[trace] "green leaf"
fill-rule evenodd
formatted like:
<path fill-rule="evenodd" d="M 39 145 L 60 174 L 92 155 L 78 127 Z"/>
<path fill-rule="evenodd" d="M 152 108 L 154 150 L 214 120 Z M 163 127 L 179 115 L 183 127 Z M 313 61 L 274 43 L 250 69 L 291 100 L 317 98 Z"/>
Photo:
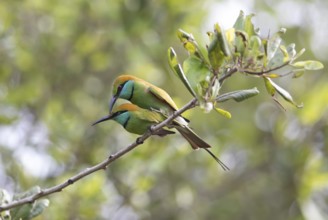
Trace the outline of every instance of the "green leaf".
<path fill-rule="evenodd" d="M 21 206 L 14 208 L 11 210 L 11 216 L 12 220 L 25 220 L 29 219 L 29 215 L 32 208 L 32 204 L 28 203 L 30 204 L 25 204 Z"/>
<path fill-rule="evenodd" d="M 183 69 L 190 84 L 193 91 L 197 91 L 198 91 L 198 96 L 199 95 L 202 96 L 203 95 L 201 91 L 199 91 L 198 90 L 200 89 L 198 88 L 201 82 L 206 81 L 206 78 L 210 76 L 211 72 L 210 71 L 203 61 L 198 58 L 194 56 L 191 56 L 185 60 L 183 64 Z M 203 89 L 202 87 L 201 90 Z"/>
<path fill-rule="evenodd" d="M 303 55 L 303 53 L 307 50 L 304 48 L 302 49 L 294 56 L 292 60 L 293 60 L 293 61 L 297 59 L 302 55 Z"/>
<path fill-rule="evenodd" d="M 290 64 L 294 67 L 299 68 L 304 68 L 306 70 L 319 70 L 324 68 L 324 66 L 321 62 L 312 60 L 307 60 L 309 61 L 301 61 L 294 63 Z"/>
<path fill-rule="evenodd" d="M 216 111 L 217 112 L 225 117 L 229 119 L 232 117 L 231 113 L 227 111 L 220 108 L 215 108 L 217 107 L 214 108 Z"/>
<path fill-rule="evenodd" d="M 247 45 L 248 39 L 247 33 L 245 32 L 240 31 L 236 31 L 235 34 L 236 34 L 235 38 L 235 42 L 236 52 L 241 54 L 242 57 L 244 54 L 245 49 Z"/>
<path fill-rule="evenodd" d="M 13 200 L 17 200 L 25 198 L 29 196 L 31 196 L 41 192 L 41 188 L 39 186 L 35 186 L 25 192 L 17 194 L 14 195 Z"/>
<path fill-rule="evenodd" d="M 262 44 L 262 41 L 260 37 L 256 36 L 251 36 L 249 42 L 250 42 L 249 45 L 250 49 L 254 51 L 258 51 L 260 48 Z"/>
<path fill-rule="evenodd" d="M 280 74 L 272 73 L 267 73 L 262 75 L 269 78 L 278 78 L 282 76 Z"/>
<path fill-rule="evenodd" d="M 197 51 L 197 50 L 196 46 L 192 43 L 188 41 L 185 41 L 183 45 L 186 50 L 191 54 L 195 54 Z"/>
<path fill-rule="evenodd" d="M 216 99 L 217 102 L 224 102 L 228 100 L 232 99 L 238 102 L 243 101 L 256 95 L 260 93 L 256 87 L 252 89 L 243 90 L 239 90 L 226 93 L 219 95 Z"/>
<path fill-rule="evenodd" d="M 192 34 L 186 32 L 181 29 L 179 29 L 177 33 L 178 36 L 180 40 L 183 44 L 184 48 L 187 50 L 190 55 L 194 55 L 203 60 L 206 61 L 199 47 Z"/>
<path fill-rule="evenodd" d="M 241 10 L 237 19 L 233 27 L 234 28 L 237 30 L 242 30 L 240 31 L 244 30 L 245 20 L 245 15 L 243 11 Z"/>
<path fill-rule="evenodd" d="M 287 49 L 287 52 L 290 58 L 294 60 L 296 58 L 294 58 L 296 54 L 295 45 L 293 42 L 292 44 L 288 45 L 286 49 Z"/>
<path fill-rule="evenodd" d="M 215 100 L 218 95 L 221 88 L 221 87 L 220 83 L 218 79 L 215 79 L 214 84 L 211 88 L 212 92 L 211 93 L 211 100 Z"/>
<path fill-rule="evenodd" d="M 264 77 L 270 84 L 273 88 L 274 86 L 275 91 L 277 91 L 277 93 L 281 96 L 288 102 L 292 104 L 298 108 L 302 108 L 303 106 L 303 104 L 298 105 L 293 99 L 289 92 L 279 86 L 270 79 L 265 77 Z"/>
<path fill-rule="evenodd" d="M 1 189 L 0 192 L 0 205 L 4 205 L 9 203 L 11 200 L 9 193 L 7 191 L 3 189 Z M 6 220 L 10 220 L 11 219 L 10 212 L 11 211 L 7 210 L 0 213 L 0 219 Z"/>
<path fill-rule="evenodd" d="M 286 47 L 284 46 L 286 45 L 280 45 L 280 47 L 279 48 L 282 53 L 283 57 L 283 61 L 284 63 L 290 60 L 290 57 Z"/>
<path fill-rule="evenodd" d="M 213 68 L 217 69 L 221 66 L 224 61 L 226 57 L 230 56 L 230 51 L 229 47 L 225 38 L 225 34 L 223 33 L 219 24 L 215 24 L 213 36 L 209 35 L 212 40 L 209 45 L 208 48 L 208 57 Z"/>
<path fill-rule="evenodd" d="M 254 26 L 251 20 L 254 15 L 255 14 L 251 14 L 246 16 L 245 15 L 243 11 L 240 11 L 240 13 L 233 27 L 236 31 L 240 31 L 244 32 L 250 37 L 257 34 L 255 30 Z"/>
<path fill-rule="evenodd" d="M 180 28 L 177 32 L 178 38 L 179 38 L 181 42 L 190 41 L 194 41 L 194 39 L 192 35 L 193 34 L 190 34 L 181 29 Z"/>
<path fill-rule="evenodd" d="M 195 97 L 196 97 L 196 93 L 195 92 L 192 88 L 187 79 L 180 64 L 179 63 L 177 56 L 173 48 L 171 46 L 168 50 L 168 54 L 169 64 L 174 73 L 176 74 L 183 83 L 190 93 Z"/>
<path fill-rule="evenodd" d="M 297 70 L 292 70 L 293 74 L 293 78 L 298 78 L 302 76 L 305 72 L 305 69 L 295 69 Z"/>
<path fill-rule="evenodd" d="M 31 219 L 41 214 L 44 210 L 46 208 L 49 206 L 49 200 L 47 199 L 39 199 L 41 200 L 37 200 L 34 204 L 32 209 L 30 210 L 29 219 Z"/>
<path fill-rule="evenodd" d="M 271 82 L 272 82 L 269 78 L 265 77 L 263 77 L 265 85 L 266 88 L 268 93 L 272 96 L 274 96 L 274 95 L 276 91 L 275 87 L 273 86 Z"/>
<path fill-rule="evenodd" d="M 254 35 L 256 35 L 256 30 L 255 32 L 254 26 L 251 20 L 252 18 L 253 16 L 254 18 L 254 14 L 249 14 L 251 15 L 247 15 L 244 23 L 244 30 L 248 35 L 250 37 Z"/>
<path fill-rule="evenodd" d="M 269 62 L 275 55 L 279 47 L 282 40 L 280 35 L 279 32 L 275 34 L 272 38 L 268 39 L 267 50 L 267 58 Z"/>
<path fill-rule="evenodd" d="M 7 204 L 11 201 L 9 193 L 7 191 L 3 189 L 1 189 L 0 192 L 0 205 Z"/>

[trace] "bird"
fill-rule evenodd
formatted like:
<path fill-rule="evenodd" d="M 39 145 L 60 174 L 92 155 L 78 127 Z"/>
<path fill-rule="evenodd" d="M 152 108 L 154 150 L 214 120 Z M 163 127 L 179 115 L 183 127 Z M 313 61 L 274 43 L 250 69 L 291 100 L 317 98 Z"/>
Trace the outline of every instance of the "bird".
<path fill-rule="evenodd" d="M 127 100 L 143 109 L 147 109 L 151 111 L 155 111 L 160 113 L 168 117 L 179 109 L 169 94 L 164 90 L 140 78 L 130 75 L 120 75 L 114 80 L 112 88 L 112 97 L 109 106 L 109 111 L 111 112 L 115 104 L 118 99 L 123 99 Z M 175 121 L 185 128 L 185 130 L 177 129 L 184 137 L 190 144 L 193 149 L 204 148 L 213 158 L 213 153 L 209 151 L 210 145 L 205 142 L 188 127 L 189 120 L 181 116 L 175 117 Z M 186 130 L 190 130 L 187 133 L 185 132 Z M 219 164 L 222 164 L 221 160 Z M 192 136 L 194 138 L 189 138 Z"/>
<path fill-rule="evenodd" d="M 111 112 L 114 105 L 117 99 L 119 98 L 127 100 L 144 109 L 156 110 L 168 115 L 172 114 L 174 111 L 178 110 L 178 108 L 168 93 L 162 89 L 144 80 L 134 76 L 130 75 L 121 75 L 115 79 L 113 84 L 112 89 L 113 96 L 110 102 L 109 108 Z"/>
<path fill-rule="evenodd" d="M 91 125 L 95 125 L 108 120 L 113 120 L 122 125 L 124 129 L 131 133 L 142 135 L 143 134 L 150 130 L 150 127 L 164 121 L 167 117 L 160 112 L 141 108 L 135 104 L 129 103 L 124 103 L 119 105 L 115 105 L 110 113 L 106 116 L 96 121 Z M 189 142 L 194 149 L 202 148 L 208 152 L 221 166 L 225 171 L 230 169 L 221 161 L 209 150 L 207 149 L 211 146 L 204 141 L 194 132 L 185 124 L 181 124 L 178 120 L 174 120 L 167 125 L 168 128 L 173 128 L 177 129 L 182 136 Z M 154 131 L 153 135 L 157 135 L 161 137 L 176 133 L 172 131 L 161 127 L 161 129 Z"/>
<path fill-rule="evenodd" d="M 124 129 L 131 133 L 142 135 L 150 129 L 150 127 L 159 123 L 164 120 L 166 120 L 164 116 L 156 112 L 141 108 L 136 105 L 129 103 L 124 103 L 115 107 L 110 114 L 98 120 L 92 124 L 92 126 L 105 121 L 109 120 L 113 120 L 122 125 Z M 174 134 L 175 132 L 162 128 L 157 131 L 153 134 L 163 137 L 169 134 Z"/>

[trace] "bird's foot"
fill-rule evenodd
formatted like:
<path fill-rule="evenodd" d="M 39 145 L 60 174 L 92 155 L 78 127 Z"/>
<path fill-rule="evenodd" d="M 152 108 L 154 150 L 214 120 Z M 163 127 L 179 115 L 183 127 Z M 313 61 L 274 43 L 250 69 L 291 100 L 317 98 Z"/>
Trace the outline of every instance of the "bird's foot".
<path fill-rule="evenodd" d="M 154 130 L 155 126 L 156 125 L 151 125 L 153 126 L 149 126 L 148 130 L 152 136 L 153 135 L 155 134 L 155 128 Z"/>

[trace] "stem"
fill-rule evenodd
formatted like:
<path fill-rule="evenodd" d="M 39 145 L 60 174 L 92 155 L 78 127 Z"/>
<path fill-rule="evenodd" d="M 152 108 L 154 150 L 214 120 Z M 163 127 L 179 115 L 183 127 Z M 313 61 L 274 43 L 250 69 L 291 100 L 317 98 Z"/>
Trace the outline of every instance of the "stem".
<path fill-rule="evenodd" d="M 290 64 L 291 61 L 288 61 L 286 62 L 281 65 L 271 69 L 265 70 L 259 72 L 255 72 L 245 69 L 239 69 L 239 72 L 243 72 L 251 75 L 256 75 L 260 76 L 266 73 L 268 73 L 279 69 Z"/>
<path fill-rule="evenodd" d="M 184 112 L 196 106 L 197 101 L 196 97 L 188 103 L 179 110 L 175 112 L 162 122 L 152 127 L 151 130 L 147 132 L 137 139 L 136 141 L 125 148 L 110 156 L 105 160 L 92 167 L 88 168 L 73 176 L 67 180 L 62 183 L 49 188 L 43 189 L 39 192 L 31 196 L 0 206 L 0 212 L 11 209 L 15 207 L 23 205 L 28 203 L 32 203 L 38 199 L 61 191 L 65 188 L 83 178 L 99 170 L 106 169 L 108 165 L 143 143 L 147 139 L 152 135 L 152 132 L 155 132 L 167 125 L 178 116 Z"/>

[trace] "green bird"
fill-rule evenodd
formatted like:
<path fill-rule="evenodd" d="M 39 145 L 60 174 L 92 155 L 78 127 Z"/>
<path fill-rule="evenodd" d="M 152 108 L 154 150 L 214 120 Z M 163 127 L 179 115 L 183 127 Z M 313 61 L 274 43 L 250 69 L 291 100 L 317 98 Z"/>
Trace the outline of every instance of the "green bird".
<path fill-rule="evenodd" d="M 122 125 L 124 129 L 131 133 L 142 135 L 149 130 L 151 126 L 155 125 L 163 121 L 168 118 L 159 112 L 141 108 L 138 106 L 131 103 L 125 103 L 114 107 L 109 115 L 102 118 L 93 123 L 93 125 L 109 120 L 113 120 Z M 210 151 L 211 150 L 206 149 L 211 147 L 205 142 L 187 126 L 187 121 L 185 124 L 181 124 L 178 120 L 174 120 L 167 126 L 170 128 L 176 128 L 179 132 L 191 145 L 195 149 L 202 148 L 208 152 L 221 166 L 225 171 L 230 169 L 221 161 Z M 175 132 L 162 128 L 152 134 L 160 136 L 165 136 L 169 134 L 174 134 Z"/>
<path fill-rule="evenodd" d="M 166 116 L 170 115 L 174 112 L 178 110 L 178 108 L 168 93 L 162 89 L 142 79 L 129 75 L 121 75 L 115 79 L 112 90 L 113 96 L 110 102 L 109 108 L 111 113 L 113 107 L 118 99 L 123 99 L 127 100 L 141 108 L 159 112 Z M 177 122 L 185 128 L 191 131 L 191 132 L 180 132 L 184 137 L 190 144 L 193 149 L 204 148 L 210 148 L 210 145 L 208 144 L 195 134 L 187 125 L 189 121 L 181 116 L 177 116 L 175 120 Z"/>
<path fill-rule="evenodd" d="M 176 105 L 168 93 L 162 89 L 143 80 L 134 76 L 128 75 L 121 75 L 115 79 L 112 90 L 113 96 L 110 103 L 110 113 L 115 103 L 118 98 L 128 100 L 132 103 L 142 108 L 152 110 L 156 110 L 168 115 L 172 114 L 174 111 L 178 110 Z"/>

